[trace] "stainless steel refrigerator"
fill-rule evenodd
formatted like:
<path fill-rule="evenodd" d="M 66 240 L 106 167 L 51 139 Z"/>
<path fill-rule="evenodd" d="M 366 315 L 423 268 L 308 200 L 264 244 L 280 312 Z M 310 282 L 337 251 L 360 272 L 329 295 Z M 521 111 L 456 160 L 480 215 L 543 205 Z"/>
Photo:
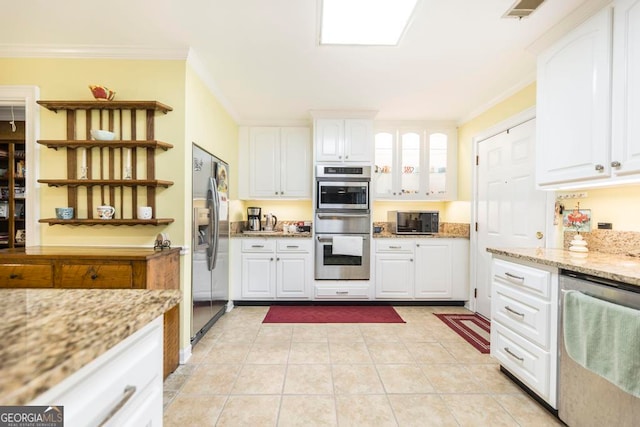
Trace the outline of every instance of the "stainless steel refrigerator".
<path fill-rule="evenodd" d="M 192 181 L 193 188 L 192 263 L 192 291 L 191 341 L 194 345 L 225 311 L 229 298 L 229 201 L 228 197 L 229 175 L 228 164 L 194 144 L 193 148 Z"/>

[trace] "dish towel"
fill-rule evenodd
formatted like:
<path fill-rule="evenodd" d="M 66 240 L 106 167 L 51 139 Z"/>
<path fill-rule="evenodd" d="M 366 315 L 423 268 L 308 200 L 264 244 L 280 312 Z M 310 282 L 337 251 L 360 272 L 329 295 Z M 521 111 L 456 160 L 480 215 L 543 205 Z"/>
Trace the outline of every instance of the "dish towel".
<path fill-rule="evenodd" d="M 580 365 L 606 379 L 623 390 L 640 398 L 640 311 L 598 299 L 577 291 L 569 291 L 564 295 L 563 314 L 563 328 L 565 347 L 568 355 Z"/>
<path fill-rule="evenodd" d="M 334 236 L 332 246 L 332 254 L 338 255 L 361 256 L 363 255 L 363 238 L 360 236 Z"/>

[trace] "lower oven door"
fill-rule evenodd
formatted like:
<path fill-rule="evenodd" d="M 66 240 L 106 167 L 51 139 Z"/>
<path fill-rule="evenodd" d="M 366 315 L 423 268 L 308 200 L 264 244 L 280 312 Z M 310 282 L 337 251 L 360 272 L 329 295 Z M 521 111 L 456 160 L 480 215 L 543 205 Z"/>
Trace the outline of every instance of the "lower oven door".
<path fill-rule="evenodd" d="M 367 234 L 353 234 L 350 236 L 357 236 L 362 237 L 363 244 L 362 251 L 362 256 L 341 255 L 333 253 L 333 238 L 337 234 L 320 234 L 316 236 L 315 259 L 315 280 L 369 280 L 370 276 L 370 236 Z"/>

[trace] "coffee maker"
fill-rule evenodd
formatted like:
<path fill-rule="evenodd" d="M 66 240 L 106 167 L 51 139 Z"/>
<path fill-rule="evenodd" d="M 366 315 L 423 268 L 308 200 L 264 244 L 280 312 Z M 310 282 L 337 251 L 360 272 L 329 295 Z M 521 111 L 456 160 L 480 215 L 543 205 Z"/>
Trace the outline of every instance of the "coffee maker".
<path fill-rule="evenodd" d="M 262 229 L 261 224 L 261 208 L 257 207 L 247 207 L 248 225 L 248 231 L 259 231 Z"/>

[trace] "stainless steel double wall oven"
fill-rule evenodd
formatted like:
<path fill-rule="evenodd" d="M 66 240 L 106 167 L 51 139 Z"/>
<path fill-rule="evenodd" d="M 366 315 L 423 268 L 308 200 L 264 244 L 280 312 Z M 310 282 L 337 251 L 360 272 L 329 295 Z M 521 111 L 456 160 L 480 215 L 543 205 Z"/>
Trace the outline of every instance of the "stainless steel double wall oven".
<path fill-rule="evenodd" d="M 370 248 L 371 240 L 370 231 L 371 227 L 369 189 L 371 170 L 370 166 L 336 166 L 318 165 L 316 171 L 316 213 L 314 227 L 316 236 L 315 261 L 315 280 L 368 280 L 370 276 Z M 335 247 L 334 239 L 350 244 L 349 251 L 341 251 Z"/>

